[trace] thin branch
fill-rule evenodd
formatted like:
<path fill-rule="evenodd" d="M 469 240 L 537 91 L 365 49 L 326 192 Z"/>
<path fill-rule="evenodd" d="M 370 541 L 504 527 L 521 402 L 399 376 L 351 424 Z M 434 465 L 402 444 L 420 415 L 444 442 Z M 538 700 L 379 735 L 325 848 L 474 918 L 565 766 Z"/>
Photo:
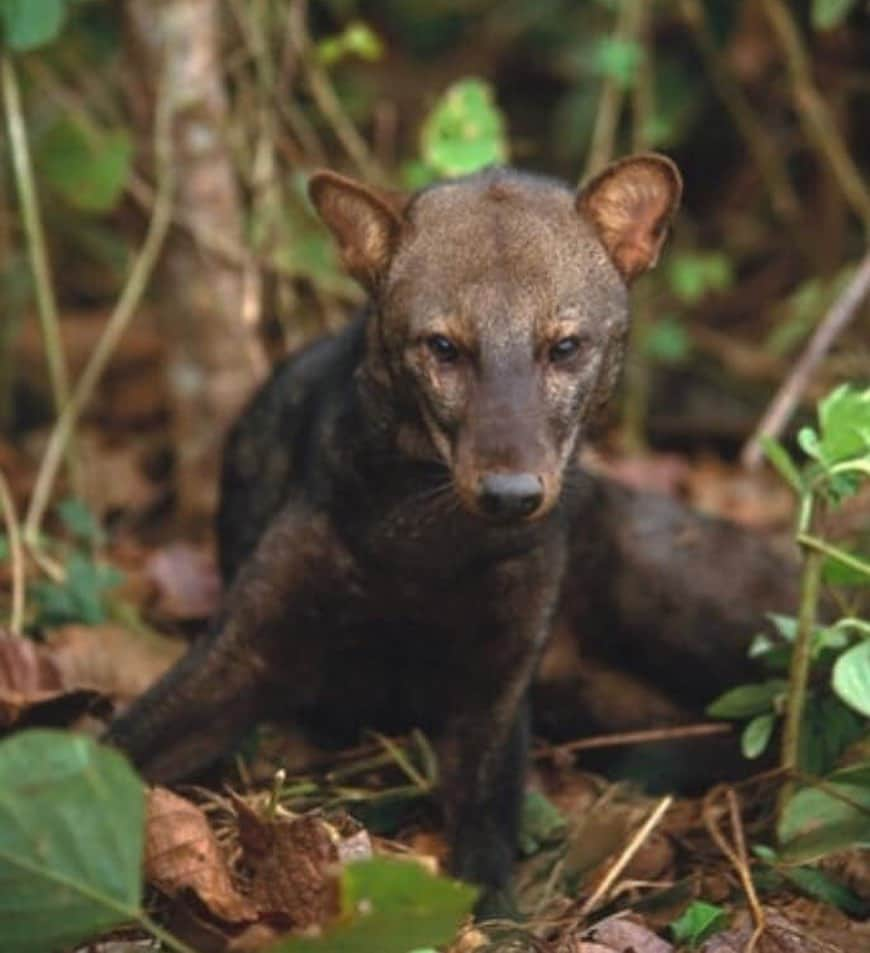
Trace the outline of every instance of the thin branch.
<path fill-rule="evenodd" d="M 382 184 L 388 182 L 388 176 L 345 111 L 324 69 L 312 54 L 311 41 L 307 28 L 307 13 L 305 0 L 291 0 L 290 32 L 299 61 L 303 68 L 310 92 L 319 110 L 332 129 L 336 137 L 361 174 L 369 181 Z"/>
<path fill-rule="evenodd" d="M 589 152 L 583 175 L 584 180 L 601 170 L 613 156 L 615 144 L 616 133 L 626 94 L 626 89 L 616 77 L 609 75 L 603 78 Z M 648 0 L 621 0 L 617 22 L 611 40 L 627 43 L 636 39 L 644 18 L 643 13 Z"/>
<path fill-rule="evenodd" d="M 13 497 L 7 480 L 0 469 L 0 506 L 5 524 L 11 562 L 12 582 L 12 605 L 8 630 L 15 636 L 20 636 L 22 632 L 25 586 L 25 563 L 19 523 Z"/>
<path fill-rule="evenodd" d="M 690 29 L 714 90 L 730 115 L 736 129 L 744 140 L 770 192 L 773 209 L 785 222 L 795 222 L 800 216 L 800 204 L 782 158 L 780 146 L 755 114 L 745 93 L 722 60 L 708 26 L 704 8 L 700 0 L 679 0 L 682 16 Z"/>
<path fill-rule="evenodd" d="M 732 732 L 731 725 L 723 723 L 700 723 L 664 728 L 640 730 L 636 731 L 588 737 L 557 745 L 546 746 L 536 750 L 535 757 L 551 757 L 581 751 L 649 743 L 665 742 L 690 738 L 727 734 Z"/>
<path fill-rule="evenodd" d="M 57 309 L 44 234 L 41 221 L 31 158 L 24 120 L 19 87 L 14 65 L 10 53 L 3 53 L 0 57 L 5 115 L 9 136 L 15 180 L 33 274 L 37 306 L 45 348 L 55 412 L 60 416 L 68 398 L 68 374 L 60 334 Z"/>
<path fill-rule="evenodd" d="M 24 539 L 30 545 L 36 548 L 40 528 L 55 482 L 60 461 L 77 420 L 90 398 L 116 346 L 140 304 L 172 220 L 172 199 L 174 178 L 172 173 L 170 128 L 172 109 L 170 95 L 165 91 L 158 101 L 155 129 L 155 152 L 157 160 L 158 187 L 153 212 L 145 239 L 116 305 L 88 362 L 51 434 L 37 477 L 24 525 Z"/>
<path fill-rule="evenodd" d="M 714 808 L 715 802 L 722 790 L 720 786 L 712 789 L 705 798 L 703 808 L 703 820 L 708 831 L 714 842 L 733 867 L 740 881 L 752 914 L 755 927 L 751 938 L 745 949 L 745 953 L 752 953 L 765 929 L 765 915 L 753 883 L 739 806 L 735 791 L 731 787 L 725 788 L 730 823 L 735 843 L 732 847 L 719 828 L 717 814 Z"/>
<path fill-rule="evenodd" d="M 823 360 L 834 341 L 856 315 L 860 306 L 870 291 L 870 251 L 862 260 L 852 279 L 825 315 L 789 376 L 780 388 L 762 418 L 755 432 L 745 446 L 741 455 L 742 464 L 751 469 L 757 468 L 762 459 L 762 437 L 779 437 L 792 414 L 818 364 Z"/>
<path fill-rule="evenodd" d="M 781 744 L 780 766 L 785 774 L 785 779 L 780 791 L 778 801 L 780 816 L 794 789 L 794 773 L 799 765 L 800 740 L 812 657 L 812 643 L 817 619 L 825 554 L 801 542 L 803 560 L 801 574 L 797 631 L 793 647 L 789 671 L 788 692 Z M 812 536 L 822 517 L 822 500 L 811 501 L 807 528 Z"/>
<path fill-rule="evenodd" d="M 810 61 L 802 43 L 799 30 L 786 3 L 781 0 L 763 0 L 763 7 L 785 57 L 797 113 L 809 142 L 823 161 L 827 163 L 844 196 L 870 233 L 870 192 L 841 135 L 826 103 L 814 83 Z"/>
<path fill-rule="evenodd" d="M 581 907 L 581 916 L 586 916 L 593 911 L 606 896 L 617 879 L 663 817 L 675 799 L 670 794 L 660 801 L 606 874 L 594 891 Z"/>

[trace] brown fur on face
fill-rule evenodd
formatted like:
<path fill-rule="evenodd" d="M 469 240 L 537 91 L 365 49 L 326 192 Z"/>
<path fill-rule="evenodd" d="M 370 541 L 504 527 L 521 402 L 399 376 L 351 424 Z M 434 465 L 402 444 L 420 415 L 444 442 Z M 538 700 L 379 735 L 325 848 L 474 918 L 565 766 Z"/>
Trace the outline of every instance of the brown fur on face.
<path fill-rule="evenodd" d="M 370 369 L 404 394 L 408 417 L 403 426 L 417 429 L 415 443 L 447 464 L 458 496 L 469 511 L 483 516 L 480 488 L 491 475 L 532 475 L 541 487 L 540 503 L 523 518 L 539 518 L 551 509 L 560 496 L 563 470 L 588 419 L 609 397 L 618 374 L 629 324 L 627 284 L 656 260 L 682 187 L 674 164 L 661 156 L 643 155 L 612 164 L 576 195 L 558 182 L 505 169 L 493 169 L 424 190 L 409 201 L 373 191 L 328 172 L 314 176 L 310 187 L 313 201 L 338 240 L 347 267 L 371 290 L 376 308 L 377 358 L 387 366 Z"/>

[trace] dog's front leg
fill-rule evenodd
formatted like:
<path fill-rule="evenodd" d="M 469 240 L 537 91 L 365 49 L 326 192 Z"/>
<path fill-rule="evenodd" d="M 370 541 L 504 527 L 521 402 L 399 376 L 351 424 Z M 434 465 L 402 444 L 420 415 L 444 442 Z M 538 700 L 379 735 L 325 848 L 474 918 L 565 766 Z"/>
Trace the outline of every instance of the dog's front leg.
<path fill-rule="evenodd" d="M 166 782 L 194 774 L 233 747 L 243 733 L 268 712 L 272 702 L 279 701 L 285 711 L 306 703 L 317 693 L 326 628 L 339 612 L 336 600 L 354 588 L 352 560 L 334 534 L 326 518 L 298 504 L 291 504 L 280 514 L 240 572 L 209 635 L 201 639 L 170 671 L 109 726 L 107 741 L 126 751 L 148 780 Z"/>
<path fill-rule="evenodd" d="M 530 729 L 528 690 L 550 628 L 562 562 L 561 554 L 550 553 L 548 557 L 504 567 L 491 591 L 493 620 L 484 625 L 479 646 L 489 663 L 480 667 L 487 681 L 469 686 L 467 703 L 452 719 L 443 752 L 443 786 L 452 873 L 484 888 L 476 909 L 479 918 L 514 913 L 509 884 L 515 854 L 524 792 Z"/>

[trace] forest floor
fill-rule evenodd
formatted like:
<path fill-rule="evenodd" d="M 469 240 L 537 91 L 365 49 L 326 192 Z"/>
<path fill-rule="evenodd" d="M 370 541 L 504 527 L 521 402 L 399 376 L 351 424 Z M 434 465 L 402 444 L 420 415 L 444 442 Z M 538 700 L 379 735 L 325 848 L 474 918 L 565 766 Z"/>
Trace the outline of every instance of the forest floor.
<path fill-rule="evenodd" d="M 763 864 L 753 847 L 770 841 L 775 779 L 765 774 L 718 787 L 699 797 L 652 797 L 630 782 L 615 782 L 583 771 L 583 752 L 537 741 L 526 806 L 515 892 L 523 918 L 519 924 L 466 925 L 450 949 L 456 953 L 490 949 L 558 953 L 657 953 L 694 948 L 710 953 L 735 953 L 753 948 L 759 952 L 870 950 L 870 926 L 858 915 L 870 909 L 870 857 L 858 851 L 830 858 L 824 866 L 848 892 L 839 909 L 820 885 Z M 89 420 L 75 441 L 88 506 L 68 501 L 57 506 L 45 528 L 48 558 L 41 567 L 28 563 L 28 623 L 40 641 L 0 634 L 0 727 L 8 734 L 33 725 L 69 726 L 98 735 L 113 712 L 127 704 L 176 660 L 219 603 L 220 587 L 210 530 L 187 534 L 172 521 L 164 417 L 152 401 L 148 375 L 120 373 L 108 376 L 100 415 Z M 336 864 L 374 854 L 403 855 L 432 870 L 439 869 L 446 854 L 431 796 L 438 770 L 424 737 L 389 739 L 372 735 L 354 751 L 318 752 L 280 728 L 264 727 L 207 787 L 182 789 L 180 796 L 158 788 L 149 793 L 146 872 L 157 917 L 197 951 L 257 950 L 288 928 L 310 931 L 337 913 Z M 777 538 L 787 540 L 793 514 L 793 497 L 772 474 L 749 474 L 711 454 L 651 453 L 627 457 L 599 450 L 588 455 L 590 465 L 636 487 L 659 491 Z M 31 492 L 46 434 L 35 429 L 25 443 L 0 442 L 0 465 L 20 509 Z M 101 952 L 156 949 L 154 941 L 118 933 L 85 949 Z M 148 340 L 125 345 L 130 367 L 148 367 L 153 357 Z M 11 560 L 0 563 L 0 584 L 11 584 Z M 123 400 L 110 397 L 113 386 L 125 391 Z M 625 738 L 601 742 L 617 748 Z"/>

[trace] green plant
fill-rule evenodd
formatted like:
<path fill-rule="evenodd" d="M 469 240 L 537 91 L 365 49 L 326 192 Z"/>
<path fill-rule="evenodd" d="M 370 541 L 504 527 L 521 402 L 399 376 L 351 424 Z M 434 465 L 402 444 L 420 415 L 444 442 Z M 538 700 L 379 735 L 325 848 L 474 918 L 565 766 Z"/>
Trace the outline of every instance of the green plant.
<path fill-rule="evenodd" d="M 145 806 L 143 785 L 123 756 L 87 738 L 57 731 L 25 730 L 0 744 L 0 944 L 0 948 L 21 953 L 55 953 L 127 922 L 136 922 L 176 953 L 193 952 L 148 917 L 142 905 L 142 861 Z M 475 901 L 476 889 L 429 873 L 413 863 L 378 859 L 350 865 L 343 871 L 340 885 L 341 913 L 321 939 L 289 938 L 271 948 L 277 953 L 354 953 L 376 949 L 388 953 L 407 953 L 414 948 L 436 946 L 450 940 Z"/>
<path fill-rule="evenodd" d="M 772 673 L 768 680 L 731 689 L 709 707 L 710 714 L 746 722 L 742 739 L 744 753 L 751 758 L 765 751 L 778 721 L 783 720 L 781 763 L 787 778 L 780 801 L 778 834 L 783 856 L 807 858 L 856 844 L 870 844 L 870 764 L 851 765 L 844 780 L 842 769 L 831 774 L 845 751 L 866 734 L 870 715 L 870 623 L 850 614 L 830 624 L 819 624 L 822 583 L 826 568 L 847 570 L 851 577 L 870 581 L 870 561 L 835 545 L 824 537 L 822 515 L 856 493 L 870 479 L 870 390 L 843 385 L 821 400 L 818 407 L 818 429 L 804 427 L 797 440 L 808 460 L 801 465 L 796 462 L 782 444 L 768 439 L 764 447 L 770 460 L 799 497 L 796 539 L 802 551 L 801 590 L 798 617 L 771 616 L 777 637 L 758 635 L 749 650 Z M 795 792 L 795 779 L 827 774 L 821 785 L 811 779 Z"/>

